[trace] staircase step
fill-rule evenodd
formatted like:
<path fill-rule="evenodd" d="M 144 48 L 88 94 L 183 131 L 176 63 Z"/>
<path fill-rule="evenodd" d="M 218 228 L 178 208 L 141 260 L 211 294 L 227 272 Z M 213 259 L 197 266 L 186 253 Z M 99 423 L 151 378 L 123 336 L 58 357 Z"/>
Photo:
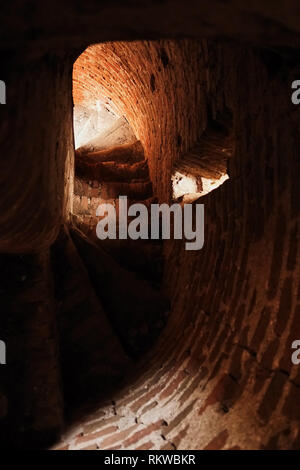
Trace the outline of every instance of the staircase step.
<path fill-rule="evenodd" d="M 112 240 L 108 239 L 104 240 L 95 239 L 95 243 L 101 248 L 114 258 L 114 260 L 127 270 L 134 272 L 139 279 L 144 279 L 151 283 L 153 287 L 158 288 L 162 279 L 163 271 L 163 261 L 162 244 L 148 240 L 133 240 L 129 239 L 125 240 Z"/>
<path fill-rule="evenodd" d="M 120 267 L 116 261 L 97 245 L 89 240 L 78 229 L 72 228 L 70 233 L 78 251 L 88 271 L 92 283 L 98 296 L 101 300 L 107 314 L 127 353 L 134 357 L 138 357 L 152 346 L 165 324 L 169 306 L 167 298 L 160 292 L 152 288 L 148 282 L 137 278 L 135 274 Z"/>
<path fill-rule="evenodd" d="M 116 199 L 121 195 L 126 196 L 133 201 L 141 200 L 145 200 L 153 196 L 152 184 L 149 179 L 145 179 L 133 180 L 129 182 L 106 182 L 100 183 L 96 181 L 87 181 L 79 178 L 75 178 L 74 185 L 74 194 L 83 197 L 91 198 L 96 197 L 100 198 L 104 200 L 111 199 Z"/>
<path fill-rule="evenodd" d="M 108 162 L 133 163 L 145 160 L 144 151 L 143 147 L 140 141 L 134 141 L 136 142 L 123 145 L 112 147 L 111 148 L 93 152 L 76 151 L 75 156 L 76 162 L 88 159 L 93 163 Z"/>
<path fill-rule="evenodd" d="M 128 368 L 130 362 L 110 324 L 99 300 L 90 282 L 89 276 L 73 242 L 67 231 L 63 230 L 52 248 L 52 258 L 55 275 L 56 295 L 59 305 L 58 319 L 62 370 L 62 378 L 67 402 L 72 404 L 84 399 L 92 394 L 103 393 L 113 386 L 120 382 Z"/>
<path fill-rule="evenodd" d="M 101 132 L 95 137 L 89 141 L 84 143 L 77 151 L 79 153 L 95 152 L 98 151 L 136 142 L 137 140 L 134 134 L 132 129 L 124 116 L 122 116 L 111 124 L 108 128 Z M 94 120 L 94 124 L 92 115 L 90 123 L 97 127 L 98 123 Z M 80 110 L 77 105 L 74 111 L 78 116 L 78 110 L 80 114 Z M 89 127 L 82 130 L 83 132 L 86 130 L 88 134 L 92 126 Z M 83 110 L 84 112 L 88 111 L 88 114 L 91 114 L 91 110 Z M 82 123 L 79 127 L 82 129 Z M 96 111 L 96 118 L 98 117 Z M 77 120 L 75 118 L 75 125 Z"/>
<path fill-rule="evenodd" d="M 108 199 L 117 198 L 120 196 L 126 196 L 133 201 L 137 201 L 147 199 L 153 195 L 153 190 L 151 181 L 147 180 L 142 181 L 140 180 L 132 180 L 131 182 L 125 183 L 117 183 L 113 182 L 107 183 L 103 183 L 101 189 L 101 197 L 104 199 Z"/>
<path fill-rule="evenodd" d="M 75 175 L 79 178 L 87 180 L 95 180 L 101 183 L 105 181 L 108 182 L 126 182 L 138 179 L 145 179 L 149 177 L 148 166 L 145 160 L 137 162 L 131 163 L 111 161 L 99 162 L 94 162 L 87 157 L 78 157 L 76 160 Z"/>
<path fill-rule="evenodd" d="M 112 256 L 118 263 L 126 269 L 133 271 L 140 277 L 147 280 L 157 287 L 162 278 L 163 269 L 162 240 L 143 240 L 139 239 L 137 240 L 125 239 L 127 240 L 114 239 L 98 240 L 96 233 L 96 228 L 100 218 L 96 216 L 96 210 L 100 203 L 109 203 L 114 204 L 117 216 L 116 228 L 117 234 L 119 229 L 118 210 L 118 204 L 119 200 L 101 200 L 98 198 L 91 198 L 87 203 L 87 210 L 79 196 L 75 196 L 74 201 L 74 213 L 72 217 L 74 225 L 84 232 L 84 234 Z M 157 198 L 152 197 L 138 202 L 146 206 L 149 212 L 151 209 L 151 204 L 157 203 Z M 128 200 L 128 207 L 137 201 Z M 128 222 L 135 217 L 128 217 Z"/>

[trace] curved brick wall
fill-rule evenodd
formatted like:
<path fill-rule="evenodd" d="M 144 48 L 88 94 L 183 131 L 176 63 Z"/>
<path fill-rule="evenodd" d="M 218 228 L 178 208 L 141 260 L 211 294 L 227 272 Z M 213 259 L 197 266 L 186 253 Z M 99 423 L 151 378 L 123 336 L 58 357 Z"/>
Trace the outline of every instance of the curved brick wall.
<path fill-rule="evenodd" d="M 3 157 L 0 180 L 1 187 L 0 210 L 0 252 L 23 253 L 45 249 L 55 241 L 59 231 L 59 226 L 70 210 L 72 187 L 72 169 L 74 165 L 72 118 L 70 111 L 72 105 L 71 82 L 72 77 L 71 73 L 72 61 L 70 57 L 59 58 L 50 54 L 46 60 L 34 63 L 31 67 L 20 61 L 17 66 L 12 57 L 4 65 L 3 77 L 9 85 L 7 92 L 7 104 L 1 107 L 0 142 Z"/>
<path fill-rule="evenodd" d="M 204 90 L 201 85 L 205 71 L 203 66 L 204 52 L 202 44 L 196 41 L 164 41 L 150 42 L 146 41 L 109 43 L 90 46 L 76 61 L 73 74 L 73 87 L 74 103 L 88 106 L 100 97 L 105 100 L 108 106 L 125 116 L 132 127 L 136 136 L 142 142 L 150 167 L 150 172 L 157 195 L 162 199 L 167 200 L 170 190 L 171 164 L 181 153 L 189 148 L 201 134 L 206 125 L 206 112 Z"/>
<path fill-rule="evenodd" d="M 174 449 L 299 448 L 299 430 L 300 368 L 291 364 L 291 342 L 300 336 L 299 307 L 299 265 L 297 258 L 299 227 L 299 193 L 297 177 L 299 165 L 295 150 L 299 145 L 299 113 L 290 102 L 289 88 L 297 70 L 273 54 L 236 46 L 190 41 L 156 43 L 110 44 L 93 46 L 76 62 L 75 101 L 85 99 L 98 90 L 113 101 L 119 111 L 127 117 L 145 147 L 157 192 L 167 200 L 170 169 L 180 150 L 188 147 L 207 124 L 206 111 L 216 117 L 228 109 L 233 113 L 235 153 L 229 164 L 230 179 L 217 190 L 201 199 L 205 206 L 205 246 L 200 252 L 186 252 L 181 241 L 165 243 L 166 264 L 164 285 L 173 303 L 169 322 L 153 354 L 142 363 L 129 385 L 101 409 L 102 417 L 91 415 L 85 418 L 64 445 L 77 448 L 145 448 Z M 86 79 L 85 68 L 90 61 L 94 61 L 93 73 Z M 169 59 L 162 61 L 162 47 Z M 196 62 L 186 60 L 190 53 Z"/>
<path fill-rule="evenodd" d="M 126 15 L 112 15 L 109 5 L 100 13 L 92 0 L 86 8 L 70 12 L 71 7 L 51 8 L 49 15 L 41 14 L 36 3 L 31 2 L 35 15 L 28 15 L 28 22 L 19 35 L 8 20 L 0 46 L 6 52 L 9 71 L 3 78 L 8 82 L 15 76 L 7 95 L 9 105 L 2 107 L 1 142 L 4 160 L 1 223 L 1 251 L 40 251 L 55 240 L 64 213 L 68 212 L 68 189 L 64 182 L 72 179 L 71 66 L 62 53 L 102 40 L 124 40 L 147 36 L 154 37 L 208 35 L 247 40 L 244 46 L 192 40 L 106 44 L 90 49 L 80 60 L 95 58 L 98 65 L 75 92 L 75 101 L 82 102 L 97 90 L 110 98 L 121 114 L 126 116 L 145 149 L 155 190 L 161 200 L 169 200 L 172 163 L 198 138 L 209 123 L 207 115 L 215 119 L 229 109 L 232 113 L 235 151 L 228 168 L 229 180 L 204 198 L 206 219 L 204 248 L 199 252 L 186 252 L 180 241 L 165 244 L 166 263 L 164 285 L 173 304 L 169 322 L 152 354 L 138 366 L 128 386 L 114 396 L 92 415 L 83 417 L 59 446 L 69 448 L 157 448 L 161 449 L 300 448 L 299 407 L 300 366 L 292 366 L 291 359 L 291 341 L 300 338 L 299 229 L 300 206 L 299 165 L 299 108 L 292 105 L 290 98 L 291 81 L 298 78 L 297 53 L 285 47 L 299 45 L 296 1 L 291 3 L 291 13 L 280 0 L 270 7 L 242 2 L 238 9 L 232 1 L 222 6 L 219 1 L 197 10 L 197 2 L 176 10 L 168 1 L 156 4 L 152 17 L 145 3 L 139 12 L 129 8 Z M 17 351 L 16 370 L 22 370 L 22 361 L 28 352 L 39 350 L 29 338 L 33 331 L 42 349 L 54 337 L 51 324 L 56 311 L 49 307 L 49 328 L 36 326 L 33 314 L 37 301 L 30 283 L 22 293 L 14 324 L 18 327 L 18 311 L 25 312 L 30 325 L 26 337 L 20 329 L 13 348 Z M 50 420 L 56 421 L 48 395 L 60 401 L 51 388 L 58 392 L 58 373 L 56 382 L 44 388 L 39 409 L 48 430 Z M 32 427 L 40 430 L 40 421 L 33 402 L 26 403 L 14 429 L 21 427 L 23 417 L 34 416 Z M 38 354 L 36 372 L 40 384 L 44 384 L 44 363 Z M 24 397 L 31 397 L 31 378 L 24 377 Z M 1 416 L 7 417 L 6 390 L 1 395 Z M 21 58 L 10 53 L 21 47 L 26 37 L 27 47 Z M 55 349 L 51 366 L 56 374 L 60 363 Z M 11 390 L 18 396 L 14 381 L 9 376 Z M 168 27 L 165 22 L 169 9 L 173 13 Z M 25 218 L 20 217 L 20 207 L 23 200 Z M 271 51 L 258 48 L 270 44 L 274 47 Z M 12 400 L 9 410 L 19 414 Z M 3 19 L 9 15 L 11 6 L 6 6 Z M 50 99 L 44 90 L 51 91 L 56 100 Z M 18 337 L 23 338 L 23 349 L 17 344 Z M 183 21 L 176 21 L 182 12 Z M 285 46 L 276 52 L 276 45 Z"/>

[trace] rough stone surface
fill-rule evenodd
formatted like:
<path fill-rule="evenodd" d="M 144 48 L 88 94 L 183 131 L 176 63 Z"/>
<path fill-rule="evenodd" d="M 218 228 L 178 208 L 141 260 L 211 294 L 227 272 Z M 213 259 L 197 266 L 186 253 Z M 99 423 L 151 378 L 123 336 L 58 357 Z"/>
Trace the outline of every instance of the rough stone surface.
<path fill-rule="evenodd" d="M 90 78 L 74 85 L 74 100 L 84 100 L 83 90 L 111 100 L 122 116 L 126 117 L 144 148 L 154 190 L 160 201 L 170 201 L 172 167 L 199 139 L 211 121 L 228 110 L 232 113 L 235 150 L 228 167 L 229 179 L 217 190 L 205 196 L 205 246 L 200 252 L 186 252 L 181 241 L 165 243 L 165 289 L 172 301 L 170 320 L 156 347 L 136 368 L 126 386 L 78 417 L 78 421 L 63 435 L 57 448 L 120 449 L 143 448 L 164 449 L 300 449 L 299 409 L 300 368 L 291 364 L 291 342 L 299 337 L 300 266 L 298 253 L 300 213 L 299 161 L 298 157 L 300 110 L 290 102 L 291 81 L 299 78 L 299 28 L 299 5 L 297 1 L 251 2 L 231 0 L 227 2 L 144 2 L 139 6 L 134 2 L 123 7 L 116 1 L 101 5 L 92 0 L 83 4 L 55 1 L 46 13 L 42 2 L 34 2 L 12 15 L 16 2 L 5 3 L 2 10 L 0 47 L 3 52 L 3 78 L 7 83 L 7 106 L 1 106 L 0 134 L 1 156 L 0 247 L 3 252 L 40 252 L 10 259 L 7 270 L 13 275 L 1 277 L 4 310 L 0 318 L 3 334 L 12 345 L 13 369 L 1 369 L 0 405 L 1 437 L 11 438 L 15 447 L 24 445 L 34 437 L 37 442 L 56 434 L 63 423 L 56 334 L 48 248 L 57 236 L 61 222 L 71 212 L 70 193 L 73 165 L 71 79 L 72 59 L 91 43 L 109 41 L 88 49 L 82 57 L 82 67 L 92 64 Z M 20 286 L 24 262 L 30 283 Z M 20 388 L 13 387 L 16 377 L 22 378 Z"/>
<path fill-rule="evenodd" d="M 200 199 L 205 205 L 205 246 L 200 252 L 188 253 L 180 241 L 165 243 L 166 262 L 165 287 L 172 301 L 171 317 L 155 351 L 137 371 L 128 388 L 112 397 L 119 420 L 119 432 L 103 438 L 89 434 L 89 443 L 97 441 L 98 448 L 135 448 L 150 443 L 153 449 L 214 449 L 299 448 L 299 369 L 291 363 L 291 341 L 298 337 L 299 265 L 297 261 L 297 248 L 299 216 L 298 165 L 296 150 L 299 146 L 299 112 L 290 101 L 290 84 L 299 72 L 298 67 L 276 62 L 276 57 L 254 49 L 202 42 L 201 46 L 206 63 L 207 80 L 203 84 L 209 109 L 214 119 L 228 109 L 232 112 L 235 151 L 228 165 L 229 179 L 219 189 Z M 174 159 L 166 151 L 161 168 L 171 168 Z M 67 444 L 72 448 L 77 445 L 70 439 Z M 104 406 L 100 409 L 107 413 L 110 406 Z M 162 419 L 157 431 L 153 425 Z M 159 161 L 154 161 L 151 168 L 159 166 Z"/>

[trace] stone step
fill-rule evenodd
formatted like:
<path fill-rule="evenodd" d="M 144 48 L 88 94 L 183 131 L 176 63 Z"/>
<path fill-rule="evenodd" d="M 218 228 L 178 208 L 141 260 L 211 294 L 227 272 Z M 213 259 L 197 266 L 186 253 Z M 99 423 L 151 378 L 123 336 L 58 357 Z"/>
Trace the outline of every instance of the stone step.
<path fill-rule="evenodd" d="M 127 353 L 134 357 L 138 357 L 152 346 L 165 324 L 169 308 L 169 303 L 166 297 L 160 292 L 152 287 L 147 281 L 139 279 L 135 274 L 121 267 L 115 260 L 78 230 L 73 228 L 70 232 L 77 249 L 88 271 L 90 279 L 105 310 Z"/>
<path fill-rule="evenodd" d="M 145 179 L 149 177 L 148 166 L 145 160 L 131 163 L 112 161 L 94 162 L 88 157 L 81 157 L 76 159 L 75 176 L 81 179 L 90 180 L 95 180 L 101 182 L 126 182 L 139 179 Z"/>
<path fill-rule="evenodd" d="M 145 160 L 144 151 L 143 147 L 140 141 L 134 141 L 136 142 L 123 145 L 112 147 L 111 148 L 93 152 L 79 151 L 75 151 L 75 160 L 76 164 L 83 161 L 84 162 L 87 158 L 93 163 L 108 162 L 133 163 Z"/>
<path fill-rule="evenodd" d="M 100 217 L 86 213 L 79 212 L 72 214 L 72 219 L 73 225 L 78 227 L 80 231 L 81 231 L 94 241 L 97 241 L 98 239 L 96 232 L 96 228 L 99 221 Z M 163 243 L 161 229 L 160 225 L 159 239 L 151 239 L 151 224 L 149 220 L 148 227 L 148 239 L 143 239 L 132 240 L 130 241 L 145 243 L 150 243 L 154 245 L 160 245 Z M 110 239 L 111 242 L 125 241 L 127 240 L 119 240 L 119 221 L 117 218 L 116 225 L 116 239 Z M 135 219 L 135 217 L 128 217 L 128 226 L 131 220 Z"/>
<path fill-rule="evenodd" d="M 68 404 L 77 403 L 94 394 L 102 394 L 120 382 L 129 367 L 130 362 L 121 345 L 91 284 L 86 268 L 81 259 L 74 244 L 67 231 L 63 230 L 52 248 L 52 257 L 55 276 L 56 296 L 59 307 L 58 316 L 58 326 L 60 342 L 60 350 L 62 374 L 62 378 L 66 400 Z"/>
<path fill-rule="evenodd" d="M 151 283 L 152 287 L 158 288 L 162 279 L 164 262 L 163 262 L 162 244 L 160 241 L 142 240 L 133 240 L 129 239 L 123 240 L 109 240 L 111 239 L 102 240 L 96 239 L 95 243 L 108 253 L 117 262 L 123 267 L 128 270 L 135 273 L 138 278 L 146 280 Z"/>
<path fill-rule="evenodd" d="M 124 116 L 114 121 L 110 119 L 110 125 L 98 133 L 95 137 L 81 145 L 77 150 L 77 152 L 82 154 L 90 152 L 94 152 L 110 148 L 127 144 L 131 144 L 137 141 L 132 129 Z M 77 132 L 80 128 L 81 132 L 79 136 L 79 141 L 83 142 L 91 130 L 93 136 L 96 129 L 99 125 L 99 112 L 84 108 L 77 105 L 74 109 L 75 118 L 74 122 Z M 108 115 L 106 113 L 106 125 Z M 86 118 L 89 115 L 88 122 Z M 85 126 L 82 125 L 85 120 Z"/>
<path fill-rule="evenodd" d="M 90 198 L 89 201 L 82 201 L 79 196 L 75 196 L 72 220 L 75 226 L 85 233 L 85 235 L 97 244 L 108 253 L 122 266 L 126 269 L 133 271 L 140 277 L 149 281 L 153 285 L 157 286 L 161 280 L 163 271 L 162 248 L 162 240 L 140 240 L 142 239 L 134 240 L 129 239 L 121 240 L 118 237 L 119 225 L 118 214 L 118 206 L 119 200 L 103 200 L 95 198 Z M 117 239 L 98 240 L 96 233 L 96 228 L 100 218 L 96 216 L 96 212 L 98 205 L 104 203 L 110 203 L 115 206 L 117 217 L 116 225 Z M 157 198 L 153 197 L 138 202 L 147 207 L 149 212 L 151 208 L 151 204 L 157 203 Z M 128 200 L 128 207 L 136 201 Z M 135 217 L 128 217 L 128 222 Z M 149 232 L 150 230 L 150 219 L 149 221 Z"/>
<path fill-rule="evenodd" d="M 129 182 L 106 182 L 100 183 L 96 181 L 87 181 L 79 178 L 75 178 L 74 183 L 74 194 L 82 197 L 91 198 L 96 197 L 104 200 L 111 199 L 115 199 L 121 196 L 126 196 L 133 201 L 150 199 L 153 195 L 152 182 L 148 179 L 143 179 L 133 180 Z"/>
<path fill-rule="evenodd" d="M 145 181 L 137 180 L 132 180 L 131 182 L 125 183 L 119 183 L 113 182 L 107 183 L 103 183 L 101 189 L 101 197 L 104 199 L 108 199 L 117 198 L 122 195 L 126 196 L 133 201 L 137 201 L 144 200 L 149 198 L 153 195 L 153 191 L 152 184 L 150 180 L 143 180 Z"/>

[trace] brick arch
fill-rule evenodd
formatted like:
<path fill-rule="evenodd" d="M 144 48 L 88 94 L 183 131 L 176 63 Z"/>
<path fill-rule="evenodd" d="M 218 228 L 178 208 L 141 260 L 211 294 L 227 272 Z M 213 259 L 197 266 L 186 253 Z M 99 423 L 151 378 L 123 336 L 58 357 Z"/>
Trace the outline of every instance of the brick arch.
<path fill-rule="evenodd" d="M 105 13 L 114 20 L 113 27 L 95 2 L 90 2 L 88 12 L 70 11 L 71 5 L 63 7 L 62 17 L 54 7 L 48 15 L 31 15 L 20 35 L 14 28 L 19 27 L 19 21 L 7 21 L 0 47 L 7 50 L 8 67 L 3 78 L 11 84 L 8 91 L 9 106 L 1 109 L 7 119 L 1 120 L 0 130 L 3 159 L 1 210 L 1 251 L 23 254 L 14 258 L 15 271 L 11 270 L 10 255 L 1 259 L 4 285 L 15 282 L 18 292 L 9 290 L 4 304 L 6 314 L 1 315 L 1 332 L 12 327 L 14 374 L 5 374 L 0 393 L 1 439 L 8 439 L 7 422 L 13 438 L 19 430 L 42 441 L 61 430 L 63 413 L 56 331 L 56 312 L 54 307 L 49 260 L 49 248 L 70 211 L 67 181 L 72 181 L 71 65 L 69 53 L 91 42 L 118 39 L 116 32 L 125 26 L 122 39 L 141 37 L 147 30 L 152 37 L 182 35 L 224 37 L 248 41 L 242 45 L 207 40 L 144 42 L 133 51 L 129 42 L 112 51 L 110 43 L 98 47 L 119 58 L 133 81 L 131 89 L 137 92 L 142 104 L 138 114 L 133 93 L 124 102 L 115 95 L 114 102 L 131 121 L 147 152 L 151 173 L 161 200 L 168 200 L 169 175 L 174 161 L 206 127 L 206 112 L 208 107 L 214 117 L 225 108 L 232 110 L 236 157 L 229 162 L 230 179 L 217 191 L 206 196 L 206 235 L 204 249 L 197 253 L 187 253 L 180 241 L 166 243 L 165 288 L 172 300 L 172 309 L 168 326 L 152 354 L 136 367 L 128 385 L 115 394 L 62 440 L 65 447 L 186 449 L 203 448 L 299 448 L 299 367 L 291 363 L 291 342 L 299 337 L 299 164 L 299 111 L 290 101 L 290 83 L 299 73 L 293 51 L 285 46 L 300 46 L 296 10 L 288 13 L 285 2 L 277 2 L 278 9 L 243 2 L 243 10 L 228 2 L 228 10 L 220 1 L 196 8 L 182 7 L 183 25 L 172 12 L 171 27 L 165 25 L 169 2 L 155 3 L 159 23 L 142 7 L 138 14 L 139 22 L 129 9 L 126 17 L 113 15 L 108 6 Z M 93 300 L 85 269 L 86 301 Z M 124 60 L 125 51 L 135 65 L 133 70 Z M 28 39 L 28 56 L 23 54 L 23 43 Z M 107 68 L 110 84 L 120 69 L 111 74 Z M 18 130 L 18 139 L 14 138 L 11 128 Z M 72 244 L 70 257 L 78 255 Z M 22 52 L 13 56 L 10 52 L 19 48 Z M 64 19 L 72 17 L 66 29 Z M 15 376 L 19 379 L 20 387 L 15 387 Z M 137 76 L 146 78 L 135 84 Z"/>
<path fill-rule="evenodd" d="M 149 162 L 151 177 L 157 194 L 163 201 L 170 197 L 170 186 L 171 171 L 166 162 L 170 160 L 175 161 L 183 151 L 191 147 L 200 135 L 205 125 L 205 108 L 200 108 L 199 104 L 204 95 L 204 90 L 199 86 L 204 75 L 200 65 L 204 59 L 204 47 L 201 42 L 184 40 L 178 41 L 140 41 L 107 43 L 94 45 L 87 48 L 74 64 L 73 79 L 73 88 L 74 104 L 90 104 L 100 97 L 121 115 L 124 115 L 132 127 L 136 136 L 143 144 Z M 193 82 L 199 85 L 191 88 L 188 78 L 191 60 L 194 75 Z"/>

